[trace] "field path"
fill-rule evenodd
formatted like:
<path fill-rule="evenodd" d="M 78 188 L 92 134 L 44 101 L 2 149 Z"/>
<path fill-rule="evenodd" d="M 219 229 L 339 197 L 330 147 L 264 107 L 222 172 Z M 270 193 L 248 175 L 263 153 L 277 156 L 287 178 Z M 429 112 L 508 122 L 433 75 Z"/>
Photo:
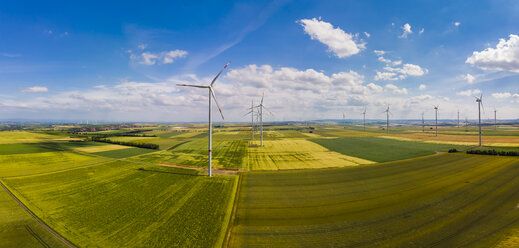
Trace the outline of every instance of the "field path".
<path fill-rule="evenodd" d="M 67 246 L 72 248 L 76 248 L 76 246 L 71 243 L 56 232 L 46 224 L 27 208 L 5 185 L 0 180 L 0 184 L 5 191 L 31 216 L 46 230 L 57 239 Z"/>

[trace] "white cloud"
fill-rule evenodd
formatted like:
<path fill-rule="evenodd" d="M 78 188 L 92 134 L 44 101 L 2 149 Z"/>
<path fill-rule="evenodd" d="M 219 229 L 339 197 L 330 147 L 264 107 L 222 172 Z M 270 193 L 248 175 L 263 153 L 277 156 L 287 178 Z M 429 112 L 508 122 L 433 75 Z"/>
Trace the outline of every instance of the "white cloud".
<path fill-rule="evenodd" d="M 394 94 L 408 94 L 408 92 L 406 88 L 399 88 L 395 85 L 393 84 L 387 84 L 386 83 L 385 88 L 390 91 Z"/>
<path fill-rule="evenodd" d="M 356 41 L 356 36 L 345 32 L 339 28 L 334 28 L 332 24 L 314 18 L 310 19 L 302 19 L 298 22 L 303 26 L 304 30 L 313 40 L 317 40 L 326 45 L 327 45 L 329 50 L 335 54 L 339 58 L 345 58 L 353 55 L 358 53 L 365 48 L 365 43 L 361 41 Z"/>
<path fill-rule="evenodd" d="M 459 27 L 461 23 L 459 22 L 454 22 L 454 26 L 458 27 L 458 25 Z"/>
<path fill-rule="evenodd" d="M 417 65 L 411 64 L 404 64 L 402 67 L 398 68 L 387 66 L 383 68 L 388 72 L 378 72 L 377 70 L 377 75 L 375 76 L 375 80 L 393 80 L 404 79 L 408 77 L 409 76 L 422 76 L 428 72 L 428 70 Z"/>
<path fill-rule="evenodd" d="M 424 28 L 423 28 L 419 31 L 419 35 L 423 34 L 424 32 Z"/>
<path fill-rule="evenodd" d="M 426 89 L 426 85 L 422 84 L 419 85 L 419 90 L 425 90 Z"/>
<path fill-rule="evenodd" d="M 472 55 L 466 59 L 465 63 L 471 64 L 479 68 L 486 70 L 508 71 L 515 72 L 519 72 L 519 35 L 510 34 L 509 39 L 510 40 L 500 39 L 495 48 L 488 48 L 480 52 L 474 51 Z"/>
<path fill-rule="evenodd" d="M 393 66 L 397 66 L 402 64 L 402 61 L 400 60 L 396 61 L 394 61 L 392 62 Z"/>
<path fill-rule="evenodd" d="M 32 87 L 26 88 L 22 90 L 22 92 L 31 93 L 37 93 L 44 92 L 48 92 L 48 88 L 43 86 L 34 86 Z"/>
<path fill-rule="evenodd" d="M 144 52 L 141 54 L 142 60 L 138 63 L 146 65 L 164 64 L 168 64 L 172 63 L 178 58 L 183 58 L 187 56 L 188 52 L 183 50 L 177 50 L 179 49 L 176 50 L 166 51 L 154 54 L 155 53 Z M 138 57 L 132 54 L 130 59 L 137 59 Z"/>
<path fill-rule="evenodd" d="M 519 98 L 519 94 L 513 94 L 512 97 L 515 98 Z"/>
<path fill-rule="evenodd" d="M 367 86 L 369 90 L 370 89 L 373 92 L 382 92 L 383 88 L 380 86 L 373 83 L 369 83 Z"/>
<path fill-rule="evenodd" d="M 508 98 L 512 96 L 512 94 L 508 92 L 504 92 L 502 93 L 495 93 L 491 94 L 492 96 L 493 97 L 497 99 L 504 99 Z"/>
<path fill-rule="evenodd" d="M 472 84 L 475 80 L 476 79 L 475 76 L 474 76 L 470 74 L 467 74 L 462 77 L 470 84 Z"/>
<path fill-rule="evenodd" d="M 142 44 L 138 45 L 138 48 L 141 50 L 145 50 L 143 49 L 147 48 L 147 44 Z"/>
<path fill-rule="evenodd" d="M 455 94 L 462 96 L 473 96 L 477 95 L 481 93 L 481 90 L 477 89 L 471 90 L 470 88 L 469 90 L 461 91 L 462 92 L 458 92 Z"/>
<path fill-rule="evenodd" d="M 405 25 L 401 27 L 403 31 L 402 35 L 398 37 L 403 38 L 407 38 L 408 35 L 413 33 L 411 29 L 411 28 L 410 24 L 406 23 L 407 24 L 403 24 Z"/>
<path fill-rule="evenodd" d="M 376 50 L 372 51 L 378 56 L 381 56 L 385 54 L 386 52 L 382 50 Z"/>
<path fill-rule="evenodd" d="M 380 56 L 379 58 L 378 56 L 378 60 L 385 63 L 391 63 L 392 61 L 388 59 L 383 58 L 385 57 Z"/>
<path fill-rule="evenodd" d="M 377 71 L 375 76 L 374 79 L 375 81 L 384 80 L 399 80 L 396 77 L 397 74 L 392 72 L 381 72 Z"/>
<path fill-rule="evenodd" d="M 368 38 L 370 38 L 371 35 L 367 32 L 364 32 L 364 35 Z"/>

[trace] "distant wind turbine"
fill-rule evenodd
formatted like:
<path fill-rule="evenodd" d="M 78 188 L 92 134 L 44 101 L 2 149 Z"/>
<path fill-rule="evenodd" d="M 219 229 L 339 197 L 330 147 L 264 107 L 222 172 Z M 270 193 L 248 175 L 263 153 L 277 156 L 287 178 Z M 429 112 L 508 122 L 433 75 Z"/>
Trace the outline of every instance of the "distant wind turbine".
<path fill-rule="evenodd" d="M 389 114 L 391 113 L 389 109 L 390 105 L 389 104 L 387 108 L 383 113 L 385 112 L 387 116 L 387 120 L 386 127 L 387 134 L 389 134 Z"/>
<path fill-rule="evenodd" d="M 251 114 L 251 133 L 252 131 L 251 141 L 254 142 L 254 103 L 252 99 L 252 103 L 250 108 L 248 108 L 249 112 L 248 112 L 243 116 L 249 115 L 247 114 Z"/>
<path fill-rule="evenodd" d="M 422 132 L 425 132 L 425 128 L 424 117 L 424 112 L 422 112 Z"/>
<path fill-rule="evenodd" d="M 264 94 L 265 93 L 263 93 L 260 104 L 255 107 L 259 108 L 259 113 L 258 113 L 260 120 L 260 135 L 261 139 L 260 144 L 261 148 L 263 145 L 263 111 L 264 109 L 270 113 L 272 116 L 273 114 L 269 111 L 267 110 L 263 104 Z"/>
<path fill-rule="evenodd" d="M 213 89 L 213 85 L 218 78 L 231 62 L 230 60 L 220 71 L 211 82 L 208 86 L 199 85 L 177 84 L 179 86 L 193 87 L 200 88 L 207 88 L 209 92 L 208 98 L 209 100 L 209 112 L 208 110 L 209 116 L 209 132 L 208 153 L 208 176 L 211 177 L 212 175 L 212 163 L 211 165 L 212 159 L 212 102 L 211 98 L 213 97 L 216 104 L 219 110 L 222 119 L 224 119 L 224 117 L 220 107 L 216 99 L 216 97 Z"/>
<path fill-rule="evenodd" d="M 458 119 L 457 126 L 459 129 L 460 125 L 460 115 L 459 108 L 457 114 Z"/>
<path fill-rule="evenodd" d="M 366 106 L 365 108 L 362 114 L 363 114 L 363 128 L 365 132 L 366 130 L 366 109 L 367 111 Z"/>
<path fill-rule="evenodd" d="M 435 105 L 437 106 L 433 106 L 435 110 L 435 120 L 436 132 L 435 136 L 438 136 L 438 109 L 439 105 Z"/>
<path fill-rule="evenodd" d="M 497 130 L 497 111 L 494 107 L 494 129 Z"/>
<path fill-rule="evenodd" d="M 482 146 L 481 139 L 482 134 L 481 129 L 481 110 L 482 108 L 484 113 L 484 108 L 482 102 L 482 93 L 479 98 L 475 96 L 474 96 L 476 99 L 477 104 L 478 102 L 478 108 L 479 126 L 479 144 L 480 148 Z"/>

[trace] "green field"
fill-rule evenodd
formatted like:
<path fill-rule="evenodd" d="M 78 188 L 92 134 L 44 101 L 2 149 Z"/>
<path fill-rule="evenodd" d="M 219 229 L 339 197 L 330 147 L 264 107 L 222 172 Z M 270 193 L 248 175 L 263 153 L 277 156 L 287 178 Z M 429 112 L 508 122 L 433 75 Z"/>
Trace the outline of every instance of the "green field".
<path fill-rule="evenodd" d="M 437 152 L 447 152 L 450 148 L 455 148 L 459 150 L 465 150 L 469 147 L 464 146 L 443 144 L 437 144 L 418 142 L 403 141 L 373 137 L 350 137 L 346 138 L 324 139 L 313 139 L 312 141 L 329 149 L 346 155 L 365 159 L 378 162 L 383 162 L 399 160 L 435 154 Z"/>
<path fill-rule="evenodd" d="M 218 246 L 222 241 L 233 200 L 236 181 L 236 176 L 218 176 L 211 178 L 198 175 L 196 171 L 155 166 L 147 166 L 119 161 L 104 164 L 42 175 L 3 179 L 4 183 L 38 216 L 56 231 L 76 245 L 83 247 L 173 247 L 183 246 L 202 247 Z"/>
<path fill-rule="evenodd" d="M 98 156 L 102 156 L 112 158 L 125 158 L 144 154 L 154 152 L 157 150 L 141 148 L 133 147 L 135 148 L 127 148 L 114 150 L 98 152 L 91 153 Z"/>
<path fill-rule="evenodd" d="M 460 154 L 444 154 L 424 158 L 378 165 L 324 170 L 272 172 L 253 172 L 242 176 L 235 216 L 229 241 L 229 247 L 322 247 L 335 246 L 358 247 L 453 247 L 470 246 L 489 247 L 507 236 L 519 223 L 519 211 L 517 207 L 519 196 L 519 159 L 488 156 L 471 156 Z"/>

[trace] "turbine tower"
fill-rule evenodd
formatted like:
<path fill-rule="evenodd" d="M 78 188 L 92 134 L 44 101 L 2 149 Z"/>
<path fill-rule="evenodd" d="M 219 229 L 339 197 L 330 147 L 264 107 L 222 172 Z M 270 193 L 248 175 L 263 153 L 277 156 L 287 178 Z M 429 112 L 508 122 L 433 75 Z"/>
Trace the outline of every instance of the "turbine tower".
<path fill-rule="evenodd" d="M 458 119 L 457 126 L 459 129 L 460 125 L 460 114 L 459 116 L 460 113 L 458 108 L 457 116 L 458 114 Z"/>
<path fill-rule="evenodd" d="M 494 107 L 494 129 L 497 130 L 497 111 Z"/>
<path fill-rule="evenodd" d="M 216 99 L 216 97 L 213 89 L 213 85 L 218 78 L 231 62 L 230 60 L 220 71 L 215 77 L 210 84 L 206 86 L 202 85 L 200 85 L 176 84 L 179 86 L 193 87 L 200 88 L 207 88 L 208 90 L 209 108 L 208 113 L 209 113 L 208 117 L 209 121 L 209 131 L 208 154 L 208 176 L 211 177 L 212 175 L 212 163 L 211 165 L 212 159 L 212 102 L 211 98 L 213 97 L 216 104 L 219 110 L 222 119 L 224 119 L 224 117 L 220 107 Z"/>
<path fill-rule="evenodd" d="M 254 139 L 254 104 L 252 99 L 251 107 L 247 109 L 250 111 L 248 112 L 244 115 L 242 116 L 245 116 L 249 114 L 251 114 L 251 133 L 252 131 L 251 140 L 253 143 Z"/>
<path fill-rule="evenodd" d="M 264 109 L 270 113 L 272 116 L 273 114 L 269 111 L 267 110 L 263 104 L 264 94 L 265 93 L 263 93 L 260 104 L 255 107 L 259 108 L 259 112 L 258 115 L 260 119 L 260 135 L 261 139 L 260 144 L 261 148 L 263 145 L 263 111 Z"/>
<path fill-rule="evenodd" d="M 343 123 L 344 127 L 342 128 L 346 129 L 346 122 L 345 118 L 345 114 L 343 111 Z"/>
<path fill-rule="evenodd" d="M 484 112 L 484 110 L 482 102 L 482 93 L 479 98 L 475 96 L 474 96 L 476 99 L 477 104 L 478 102 L 478 109 L 479 125 L 479 145 L 481 148 L 481 138 L 482 134 L 481 129 L 481 111 L 482 107 Z"/>
<path fill-rule="evenodd" d="M 387 117 L 386 130 L 387 128 L 387 134 L 389 134 L 389 113 L 390 115 L 389 104 L 387 108 L 384 112 L 386 113 Z"/>
<path fill-rule="evenodd" d="M 425 128 L 424 117 L 424 112 L 422 112 L 422 132 L 425 132 Z"/>
<path fill-rule="evenodd" d="M 364 133 L 366 131 L 366 127 L 365 129 L 366 125 L 365 126 L 366 122 L 366 106 L 365 108 L 362 114 L 363 114 L 363 125 Z"/>
<path fill-rule="evenodd" d="M 433 106 L 435 110 L 435 120 L 436 132 L 435 136 L 438 136 L 438 109 L 439 105 L 435 105 L 437 106 Z"/>

